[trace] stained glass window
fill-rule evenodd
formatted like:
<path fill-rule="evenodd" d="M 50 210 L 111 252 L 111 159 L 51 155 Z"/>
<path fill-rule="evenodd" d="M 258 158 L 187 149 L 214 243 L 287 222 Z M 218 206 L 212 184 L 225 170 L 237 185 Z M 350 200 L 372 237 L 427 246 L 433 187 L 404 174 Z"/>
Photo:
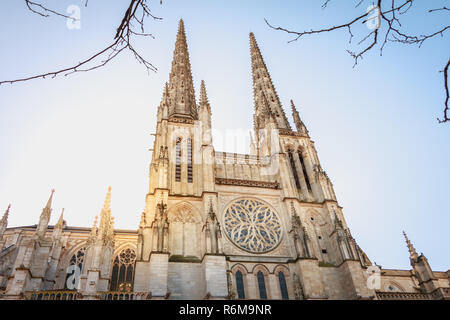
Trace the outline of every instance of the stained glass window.
<path fill-rule="evenodd" d="M 121 251 L 115 258 L 113 262 L 111 277 L 110 290 L 113 291 L 131 291 L 133 283 L 134 270 L 136 258 L 136 254 L 134 250 L 130 248 L 128 248 Z"/>

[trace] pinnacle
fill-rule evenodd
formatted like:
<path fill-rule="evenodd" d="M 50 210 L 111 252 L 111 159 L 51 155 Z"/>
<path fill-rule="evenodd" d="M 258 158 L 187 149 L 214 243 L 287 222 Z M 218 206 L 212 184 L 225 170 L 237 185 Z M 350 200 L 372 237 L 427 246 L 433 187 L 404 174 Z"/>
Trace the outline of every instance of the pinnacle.
<path fill-rule="evenodd" d="M 64 208 L 63 207 L 61 214 L 57 223 L 55 226 L 56 227 L 62 227 L 64 223 L 63 216 L 64 212 Z"/>
<path fill-rule="evenodd" d="M 1 220 L 0 221 L 6 221 L 9 215 L 9 211 L 10 211 L 11 204 L 9 204 Z"/>
<path fill-rule="evenodd" d="M 201 81 L 200 99 L 200 105 L 207 105 L 209 103 L 208 101 L 206 89 L 204 80 Z"/>
<path fill-rule="evenodd" d="M 110 187 L 109 185 L 108 190 L 104 204 L 104 209 L 108 209 L 110 208 L 111 198 L 111 185 Z"/>
<path fill-rule="evenodd" d="M 51 194 L 46 206 L 46 208 L 50 208 L 51 206 L 53 195 L 55 191 L 53 188 L 51 191 Z"/>
<path fill-rule="evenodd" d="M 414 247 L 408 238 L 405 231 L 403 231 L 403 234 L 405 238 L 410 255 L 411 258 L 417 258 L 418 256 L 418 255 Z"/>
<path fill-rule="evenodd" d="M 292 99 L 290 101 L 292 109 L 292 111 L 298 113 L 298 111 L 297 111 L 294 103 Z"/>

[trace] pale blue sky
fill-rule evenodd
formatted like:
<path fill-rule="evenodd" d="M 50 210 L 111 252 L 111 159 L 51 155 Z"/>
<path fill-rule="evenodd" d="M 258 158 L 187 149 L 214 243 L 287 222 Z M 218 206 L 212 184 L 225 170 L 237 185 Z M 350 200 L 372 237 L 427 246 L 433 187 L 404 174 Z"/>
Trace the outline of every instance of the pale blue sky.
<path fill-rule="evenodd" d="M 162 21 L 147 20 L 148 31 L 155 35 L 156 39 L 145 38 L 136 42 L 136 48 L 158 68 L 158 72 L 148 74 L 127 52 L 100 70 L 47 80 L 39 80 L 0 87 L 0 211 L 12 203 L 10 226 L 35 224 L 52 188 L 56 189 L 52 224 L 64 206 L 68 225 L 89 226 L 100 211 L 108 185 L 112 185 L 112 208 L 118 228 L 137 229 L 148 186 L 148 173 L 157 106 L 160 101 L 164 82 L 168 80 L 178 21 L 184 18 L 195 87 L 198 95 L 201 79 L 205 80 L 213 114 L 213 127 L 220 130 L 248 130 L 252 128 L 253 103 L 248 33 L 254 32 L 286 112 L 290 119 L 289 100 L 294 100 L 317 148 L 322 165 L 333 182 L 336 193 L 354 237 L 371 259 L 386 268 L 409 268 L 409 257 L 401 231 L 405 229 L 418 251 L 424 253 L 435 270 L 446 270 L 450 267 L 449 246 L 450 211 L 448 207 L 450 184 L 450 126 L 437 124 L 436 118 L 441 116 L 444 98 L 442 69 L 449 56 L 450 43 L 447 37 L 429 40 L 420 48 L 389 43 L 381 58 L 378 51 L 370 52 L 356 68 L 345 49 L 349 48 L 347 31 L 306 38 L 287 45 L 290 36 L 267 28 L 262 18 L 267 18 L 274 24 L 300 30 L 332 25 L 365 11 L 367 5 L 354 10 L 333 0 L 325 11 L 320 8 L 321 1 L 263 1 L 259 0 L 231 1 L 166 1 L 160 6 L 158 1 L 150 2 L 155 14 L 162 17 Z M 0 79 L 4 80 L 49 71 L 70 65 L 105 47 L 110 41 L 129 1 L 90 0 L 87 8 L 82 7 L 81 30 L 67 30 L 65 19 L 57 17 L 43 18 L 28 12 L 23 1 L 5 0 L 0 3 L 0 36 L 2 40 L 0 55 Z M 445 20 L 444 13 L 418 15 L 417 9 L 403 24 L 420 33 L 435 31 Z M 242 146 L 214 141 L 217 151 L 245 152 Z M 48 5 L 63 11 L 71 4 L 83 5 L 84 1 L 45 1 Z M 443 1 L 426 1 L 431 8 Z M 424 2 L 417 2 L 416 7 L 425 7 Z"/>

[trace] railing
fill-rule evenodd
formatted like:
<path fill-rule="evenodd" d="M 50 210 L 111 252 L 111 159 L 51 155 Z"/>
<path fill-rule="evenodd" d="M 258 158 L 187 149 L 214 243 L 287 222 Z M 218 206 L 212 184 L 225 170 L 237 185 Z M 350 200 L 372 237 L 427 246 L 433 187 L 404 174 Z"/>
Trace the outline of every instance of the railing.
<path fill-rule="evenodd" d="M 43 291 L 27 292 L 23 295 L 25 300 L 79 300 L 83 297 L 76 291 L 65 291 L 49 290 L 47 291 Z M 99 296 L 101 300 L 148 300 L 152 298 L 151 293 L 141 292 L 129 292 L 131 293 L 112 291 L 108 291 L 106 292 L 99 292 Z"/>
<path fill-rule="evenodd" d="M 430 293 L 421 293 L 399 292 L 377 292 L 376 295 L 379 300 L 450 300 L 450 288 L 438 288 Z"/>
<path fill-rule="evenodd" d="M 29 292 L 25 293 L 24 298 L 24 299 L 29 300 L 77 300 L 78 295 L 77 291 L 56 291 L 50 290 L 52 291 L 43 291 Z"/>
<path fill-rule="evenodd" d="M 112 291 L 107 291 L 109 292 L 101 292 L 101 300 L 148 300 L 152 298 L 150 293 L 142 292 L 132 292 L 128 293 Z"/>

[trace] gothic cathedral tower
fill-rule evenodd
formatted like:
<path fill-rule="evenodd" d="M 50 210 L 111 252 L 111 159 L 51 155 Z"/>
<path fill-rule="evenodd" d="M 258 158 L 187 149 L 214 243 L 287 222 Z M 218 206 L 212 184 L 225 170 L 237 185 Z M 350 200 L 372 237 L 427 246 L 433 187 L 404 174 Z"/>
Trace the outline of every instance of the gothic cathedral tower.
<path fill-rule="evenodd" d="M 346 298 L 369 297 L 375 294 L 367 288 L 365 270 L 370 262 L 351 236 L 333 190 L 333 185 L 321 166 L 313 142 L 292 101 L 292 115 L 297 130 L 292 130 L 274 86 L 253 33 L 249 33 L 254 96 L 254 137 L 250 155 L 214 151 L 211 133 L 211 107 L 207 97 L 205 82 L 201 81 L 200 98 L 197 106 L 183 20 L 179 25 L 169 82 L 165 84 L 161 102 L 157 111 L 157 124 L 151 164 L 149 190 L 138 231 L 137 256 L 134 291 L 151 292 L 153 297 L 187 298 L 201 299 L 205 297 L 220 298 Z"/>

